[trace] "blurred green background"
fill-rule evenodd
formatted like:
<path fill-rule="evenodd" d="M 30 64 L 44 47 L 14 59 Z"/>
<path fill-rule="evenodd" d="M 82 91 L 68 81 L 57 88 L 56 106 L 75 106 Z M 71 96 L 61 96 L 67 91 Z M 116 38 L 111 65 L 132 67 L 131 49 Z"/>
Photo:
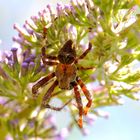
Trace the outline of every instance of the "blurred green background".
<path fill-rule="evenodd" d="M 124 98 L 125 102 L 125 104 L 121 106 L 102 108 L 100 109 L 109 112 L 110 116 L 109 119 L 98 118 L 95 122 L 93 126 L 88 126 L 90 133 L 88 136 L 83 136 L 78 129 L 74 128 L 72 132 L 69 136 L 67 140 L 78 140 L 76 139 L 85 140 L 140 140 L 140 134 L 139 136 L 140 128 L 140 102 L 129 100 L 131 99 Z M 0 0 L 0 40 L 2 40 L 0 44 L 0 51 L 9 49 L 11 48 L 13 43 L 12 41 L 12 37 L 18 34 L 17 33 L 13 28 L 13 24 L 15 23 L 19 23 L 21 27 L 23 25 L 25 20 L 29 18 L 33 15 L 37 15 L 38 11 L 44 8 L 48 4 L 52 4 L 50 5 L 55 6 L 57 2 L 61 2 L 57 0 L 23 0 L 25 1 L 17 0 Z M 61 127 L 64 124 L 60 122 L 62 121 L 63 123 L 63 116 L 65 116 L 65 112 L 64 111 L 56 113 L 55 111 L 55 116 L 57 117 L 58 116 L 60 121 L 59 122 Z M 60 1 L 65 4 L 69 2 L 70 1 L 62 0 Z"/>

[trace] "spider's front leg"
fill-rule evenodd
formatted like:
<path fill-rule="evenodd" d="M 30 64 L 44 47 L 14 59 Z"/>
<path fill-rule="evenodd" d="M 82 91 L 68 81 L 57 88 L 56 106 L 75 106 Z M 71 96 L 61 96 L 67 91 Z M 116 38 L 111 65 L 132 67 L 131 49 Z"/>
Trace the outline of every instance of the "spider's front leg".
<path fill-rule="evenodd" d="M 82 54 L 76 59 L 75 63 L 78 63 L 78 60 L 83 59 L 85 56 L 86 58 L 86 56 L 90 51 L 92 47 L 92 44 L 89 42 L 88 48 L 84 51 L 86 52 L 82 52 L 84 53 Z"/>
<path fill-rule="evenodd" d="M 74 88 L 75 97 L 77 104 L 77 106 L 79 110 L 79 115 L 78 124 L 81 129 L 83 126 L 83 106 L 81 98 L 80 93 L 78 90 L 78 84 L 75 82 L 73 82 L 72 85 Z"/>
<path fill-rule="evenodd" d="M 94 69 L 94 67 L 89 67 L 77 66 L 77 70 L 87 70 Z"/>
<path fill-rule="evenodd" d="M 51 73 L 37 82 L 32 88 L 32 91 L 33 97 L 36 97 L 38 93 L 38 89 L 41 87 L 42 87 L 47 84 L 47 82 L 55 76 L 55 72 L 54 72 L 52 73 Z"/>
<path fill-rule="evenodd" d="M 88 49 L 84 50 L 86 51 L 82 53 L 84 54 L 81 54 L 77 59 L 76 57 L 75 64 L 77 64 L 79 60 L 83 59 L 85 56 L 86 58 L 86 56 L 90 51 L 92 47 L 92 45 L 89 41 Z M 94 67 L 89 67 L 77 66 L 77 69 L 80 70 L 87 70 L 94 69 Z"/>
<path fill-rule="evenodd" d="M 91 107 L 92 103 L 92 98 L 90 93 L 87 89 L 85 85 L 82 80 L 78 77 L 76 77 L 76 80 L 77 82 L 80 86 L 82 90 L 88 101 L 88 103 L 87 103 L 85 108 L 84 109 L 84 113 L 86 116 L 88 112 L 90 107 Z"/>
<path fill-rule="evenodd" d="M 47 55 L 45 54 L 46 50 L 45 47 L 42 47 L 41 53 L 42 51 L 42 57 L 47 59 L 54 60 L 58 60 L 57 56 Z"/>
<path fill-rule="evenodd" d="M 56 59 L 57 60 L 59 59 L 55 56 L 47 55 L 45 54 L 46 50 L 45 47 L 42 47 L 42 51 L 41 49 L 42 53 L 42 61 L 44 65 L 51 65 L 51 66 L 59 64 L 58 63 L 57 61 L 56 63 Z M 45 60 L 48 59 L 48 61 Z M 53 60 L 53 61 L 49 61 L 52 60 Z M 54 61 L 54 60 L 55 60 L 55 61 Z"/>

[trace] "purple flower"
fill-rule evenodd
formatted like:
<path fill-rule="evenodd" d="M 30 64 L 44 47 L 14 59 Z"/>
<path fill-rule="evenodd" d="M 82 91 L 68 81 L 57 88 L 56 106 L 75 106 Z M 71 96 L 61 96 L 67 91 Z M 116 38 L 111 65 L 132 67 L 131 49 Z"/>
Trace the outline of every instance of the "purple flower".
<path fill-rule="evenodd" d="M 65 11 L 69 13 L 70 11 L 71 13 L 70 7 L 71 6 L 67 4 L 65 5 L 64 6 Z"/>
<path fill-rule="evenodd" d="M 27 26 L 26 22 L 23 26 L 25 28 L 29 35 L 33 35 L 34 31 L 28 27 Z"/>
<path fill-rule="evenodd" d="M 24 62 L 29 63 L 31 62 L 31 58 L 29 57 L 25 59 Z"/>
<path fill-rule="evenodd" d="M 13 140 L 13 137 L 12 139 L 11 135 L 8 134 L 5 139 L 6 140 Z"/>
<path fill-rule="evenodd" d="M 23 68 L 27 69 L 28 67 L 28 63 L 27 62 L 23 62 L 22 64 L 22 68 Z"/>
<path fill-rule="evenodd" d="M 96 121 L 97 117 L 93 114 L 89 113 L 91 114 L 87 114 L 86 119 L 86 120 L 89 125 L 94 125 L 92 124 Z"/>
<path fill-rule="evenodd" d="M 29 56 L 31 59 L 32 61 L 37 57 L 33 54 L 29 54 L 31 55 Z"/>
<path fill-rule="evenodd" d="M 63 10 L 64 8 L 62 3 L 57 3 L 57 7 L 56 8 L 58 17 L 59 16 L 64 14 Z"/>
<path fill-rule="evenodd" d="M 11 52 L 5 51 L 7 52 L 4 52 L 5 57 L 8 61 L 12 61 L 12 56 Z"/>
<path fill-rule="evenodd" d="M 17 48 L 12 48 L 11 51 L 13 52 L 17 52 Z"/>
<path fill-rule="evenodd" d="M 89 129 L 83 128 L 82 131 L 83 135 L 85 136 L 89 135 L 90 132 Z"/>
<path fill-rule="evenodd" d="M 47 118 L 47 120 L 49 123 L 50 124 L 56 125 L 56 120 L 54 116 L 53 115 L 49 115 Z"/>
<path fill-rule="evenodd" d="M 29 49 L 27 50 L 24 52 L 23 52 L 22 56 L 23 54 L 23 61 L 25 61 L 25 60 L 30 58 L 31 52 L 31 50 Z"/>
<path fill-rule="evenodd" d="M 95 32 L 89 32 L 88 35 L 89 41 L 91 41 L 96 35 L 97 37 L 97 33 Z"/>
<path fill-rule="evenodd" d="M 38 17 L 36 16 L 31 16 L 31 18 L 35 25 L 36 23 L 37 25 L 38 19 Z M 27 20 L 26 23 L 28 23 Z"/>
<path fill-rule="evenodd" d="M 34 66 L 35 68 L 35 63 L 34 62 L 30 62 L 29 65 L 29 69 L 30 71 L 33 70 Z"/>
<path fill-rule="evenodd" d="M 69 133 L 69 129 L 67 128 L 63 128 L 59 134 L 55 137 L 55 140 L 65 140 Z"/>
<path fill-rule="evenodd" d="M 109 118 L 109 113 L 102 110 L 97 110 L 96 112 L 98 116 L 99 114 L 99 116 L 104 118 L 107 119 Z"/>
<path fill-rule="evenodd" d="M 32 120 L 28 123 L 31 128 L 34 128 L 35 124 L 34 120 Z"/>
<path fill-rule="evenodd" d="M 17 23 L 16 22 L 13 26 L 14 29 L 18 31 L 18 32 L 21 37 L 23 35 L 24 37 L 24 32 L 22 28 L 21 29 Z"/>
<path fill-rule="evenodd" d="M 12 48 L 11 51 L 13 55 L 13 61 L 14 63 L 18 63 L 17 54 L 17 48 Z"/>
<path fill-rule="evenodd" d="M 3 97 L 0 97 L 0 104 L 3 105 L 7 102 L 7 99 Z"/>
<path fill-rule="evenodd" d="M 27 62 L 23 62 L 21 66 L 21 75 L 24 76 L 25 76 L 28 70 L 28 63 Z"/>
<path fill-rule="evenodd" d="M 52 10 L 50 5 L 49 4 L 46 6 L 50 13 L 52 13 Z"/>
<path fill-rule="evenodd" d="M 24 39 L 22 37 L 18 38 L 17 37 L 13 37 L 13 41 L 19 43 L 19 44 L 23 44 L 24 43 Z"/>
<path fill-rule="evenodd" d="M 17 119 L 13 119 L 15 120 L 11 120 L 10 123 L 10 124 L 14 126 L 18 125 L 19 120 Z"/>

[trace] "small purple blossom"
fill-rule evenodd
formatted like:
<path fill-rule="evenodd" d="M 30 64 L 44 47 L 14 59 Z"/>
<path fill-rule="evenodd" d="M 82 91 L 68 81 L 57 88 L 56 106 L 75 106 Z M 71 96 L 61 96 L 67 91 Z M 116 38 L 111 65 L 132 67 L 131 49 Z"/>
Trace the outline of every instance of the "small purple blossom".
<path fill-rule="evenodd" d="M 96 112 L 98 116 L 99 114 L 99 116 L 104 118 L 107 119 L 109 118 L 109 113 L 105 111 L 101 110 L 97 110 Z"/>
<path fill-rule="evenodd" d="M 82 134 L 85 136 L 89 135 L 90 134 L 90 130 L 86 128 L 83 128 L 82 130 Z"/>
<path fill-rule="evenodd" d="M 36 121 L 32 120 L 28 123 L 31 128 L 34 128 L 35 126 L 35 122 Z"/>
<path fill-rule="evenodd" d="M 35 67 L 35 63 L 34 62 L 30 62 L 29 65 L 28 70 L 31 74 L 32 72 Z"/>
<path fill-rule="evenodd" d="M 8 134 L 5 139 L 6 140 L 14 140 L 11 135 Z"/>
<path fill-rule="evenodd" d="M 12 56 L 11 52 L 7 52 L 9 51 L 5 52 L 4 53 L 5 57 L 7 60 L 8 61 L 12 61 Z"/>
<path fill-rule="evenodd" d="M 11 51 L 13 52 L 17 52 L 18 49 L 16 48 L 12 48 Z"/>
<path fill-rule="evenodd" d="M 30 56 L 29 56 L 32 61 L 36 58 L 35 54 L 30 54 Z"/>
<path fill-rule="evenodd" d="M 23 27 L 25 28 L 29 35 L 33 35 L 34 31 L 28 27 L 27 28 L 27 24 L 24 24 Z"/>
<path fill-rule="evenodd" d="M 56 125 L 56 118 L 52 115 L 51 114 L 46 118 L 46 122 L 47 120 L 49 124 Z"/>
<path fill-rule="evenodd" d="M 22 68 L 26 68 L 24 69 L 28 68 L 28 63 L 27 62 L 23 62 L 22 64 Z"/>
<path fill-rule="evenodd" d="M 15 23 L 13 26 L 14 29 L 18 31 L 20 37 L 21 36 L 23 35 L 24 37 L 24 32 L 22 28 L 20 28 L 19 24 Z"/>
<path fill-rule="evenodd" d="M 64 8 L 66 12 L 67 13 L 71 12 L 70 5 L 66 4 L 65 6 L 64 4 Z"/>
<path fill-rule="evenodd" d="M 97 118 L 97 116 L 94 116 L 96 115 L 89 113 L 91 114 L 87 114 L 86 118 L 87 124 L 92 125 L 93 125 Z"/>
<path fill-rule="evenodd" d="M 35 23 L 33 24 L 37 24 L 38 21 L 38 17 L 36 16 L 31 16 L 31 20 Z M 28 21 L 25 22 L 28 23 Z"/>
<path fill-rule="evenodd" d="M 68 128 L 63 128 L 59 134 L 55 137 L 55 140 L 66 140 L 67 135 L 68 137 L 69 132 Z"/>
<path fill-rule="evenodd" d="M 46 6 L 50 13 L 52 13 L 51 5 L 47 4 L 49 5 Z"/>
<path fill-rule="evenodd" d="M 21 66 L 21 75 L 24 76 L 27 74 L 29 64 L 27 62 L 23 62 Z"/>
<path fill-rule="evenodd" d="M 22 37 L 18 38 L 17 37 L 13 37 L 13 41 L 19 43 L 19 44 L 23 44 L 24 43 L 24 39 Z"/>
<path fill-rule="evenodd" d="M 4 105 L 7 101 L 7 99 L 3 97 L 0 97 L 0 105 Z"/>
<path fill-rule="evenodd" d="M 11 51 L 13 55 L 13 61 L 14 63 L 18 63 L 17 54 L 17 50 L 19 49 L 15 48 L 12 48 Z"/>
<path fill-rule="evenodd" d="M 35 63 L 34 62 L 30 62 L 29 65 L 29 67 L 34 67 L 35 65 Z"/>
<path fill-rule="evenodd" d="M 19 120 L 17 119 L 13 119 L 15 120 L 11 120 L 10 123 L 11 125 L 16 126 L 18 125 Z"/>
<path fill-rule="evenodd" d="M 57 11 L 57 15 L 60 16 L 64 14 L 63 10 L 64 8 L 62 3 L 57 3 L 56 9 Z"/>
<path fill-rule="evenodd" d="M 31 58 L 29 57 L 25 59 L 24 62 L 29 63 L 31 62 Z"/>

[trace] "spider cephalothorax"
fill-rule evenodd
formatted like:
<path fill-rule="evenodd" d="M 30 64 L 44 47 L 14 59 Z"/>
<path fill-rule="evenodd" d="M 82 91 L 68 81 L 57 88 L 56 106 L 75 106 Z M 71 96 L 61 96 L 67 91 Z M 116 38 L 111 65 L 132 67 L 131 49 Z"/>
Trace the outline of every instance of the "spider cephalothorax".
<path fill-rule="evenodd" d="M 91 106 L 92 102 L 91 96 L 89 92 L 81 79 L 77 76 L 76 71 L 82 69 L 80 70 L 84 70 L 91 69 L 91 67 L 86 68 L 81 66 L 77 66 L 78 61 L 79 59 L 83 59 L 91 49 L 92 47 L 91 43 L 89 43 L 88 49 L 81 55 L 78 58 L 76 55 L 75 46 L 74 48 L 72 40 L 68 40 L 59 51 L 58 56 L 52 56 L 45 54 L 45 49 L 43 46 L 42 51 L 42 60 L 44 65 L 56 65 L 56 67 L 55 72 L 53 72 L 48 75 L 37 82 L 32 88 L 32 92 L 34 96 L 36 96 L 39 88 L 42 87 L 47 84 L 49 80 L 55 77 L 57 77 L 56 78 L 52 85 L 48 90 L 44 96 L 43 98 L 42 105 L 43 107 L 50 108 L 56 110 L 60 110 L 67 105 L 70 101 L 69 101 L 61 107 L 53 107 L 48 104 L 51 97 L 52 97 L 52 93 L 57 85 L 61 89 L 65 89 L 69 90 L 73 88 L 74 90 L 76 100 L 77 104 L 77 108 L 79 109 L 79 117 L 78 124 L 81 129 L 82 127 L 82 119 L 83 115 L 86 115 L 88 111 Z M 83 110 L 83 106 L 79 90 L 78 89 L 78 85 L 80 86 L 82 90 L 88 101 L 88 102 L 85 108 Z"/>
<path fill-rule="evenodd" d="M 60 62 L 61 63 L 65 64 L 69 64 L 73 63 L 76 58 L 76 52 L 74 46 L 73 47 L 72 43 L 73 45 L 72 40 L 68 40 L 60 50 L 58 55 L 58 59 Z"/>

